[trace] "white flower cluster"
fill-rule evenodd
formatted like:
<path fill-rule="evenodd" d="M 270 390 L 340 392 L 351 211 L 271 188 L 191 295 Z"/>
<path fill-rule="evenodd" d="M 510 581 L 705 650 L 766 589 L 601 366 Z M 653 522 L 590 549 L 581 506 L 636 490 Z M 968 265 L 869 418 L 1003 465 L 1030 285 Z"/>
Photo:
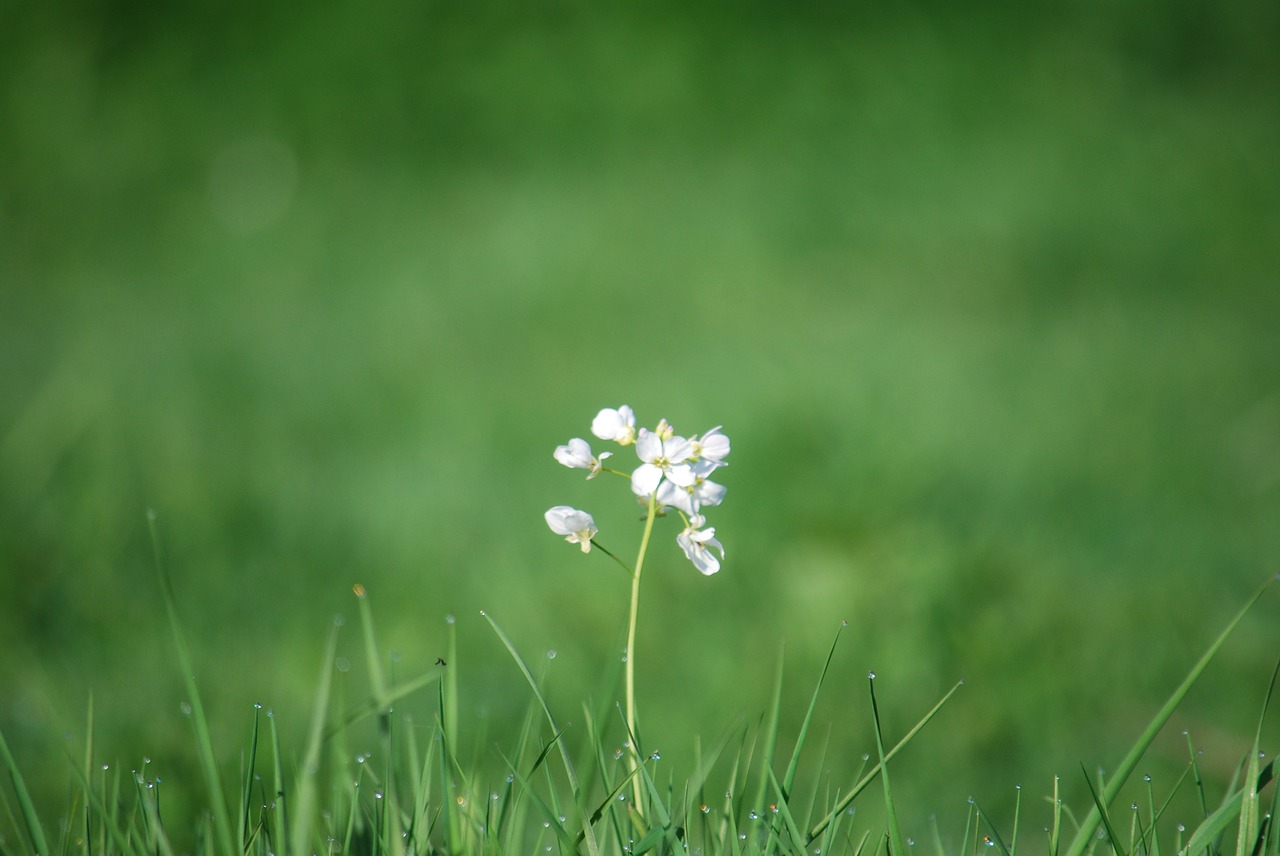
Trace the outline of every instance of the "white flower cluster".
<path fill-rule="evenodd" d="M 715 537 L 715 528 L 707 526 L 701 509 L 721 504 L 726 488 L 708 478 L 713 472 L 726 464 L 724 459 L 730 452 L 730 442 L 718 426 L 699 436 L 680 437 L 664 418 L 653 430 L 635 427 L 635 415 L 629 406 L 623 405 L 616 409 L 608 408 L 600 411 L 592 422 L 592 433 L 600 439 L 615 442 L 622 446 L 634 445 L 640 463 L 630 474 L 631 489 L 646 508 L 652 498 L 658 509 L 675 509 L 686 525 L 676 539 L 683 552 L 702 574 L 711 575 L 719 570 L 724 557 L 724 547 Z M 551 529 L 571 543 L 580 543 L 584 552 L 589 551 L 591 540 L 598 531 L 590 513 L 566 506 L 558 506 L 546 512 L 546 520 Z M 564 466 L 589 470 L 586 478 L 591 479 L 606 469 L 604 462 L 614 454 L 606 451 L 595 457 L 587 441 L 576 437 L 555 450 L 554 458 Z"/>

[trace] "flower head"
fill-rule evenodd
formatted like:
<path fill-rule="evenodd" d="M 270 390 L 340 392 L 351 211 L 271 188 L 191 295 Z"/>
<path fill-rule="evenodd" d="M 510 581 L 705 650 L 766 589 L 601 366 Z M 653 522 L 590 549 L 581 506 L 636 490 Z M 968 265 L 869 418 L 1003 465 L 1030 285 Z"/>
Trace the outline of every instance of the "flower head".
<path fill-rule="evenodd" d="M 721 426 L 716 426 L 700 437 L 695 436 L 690 439 L 693 459 L 705 465 L 710 465 L 706 471 L 727 465 L 724 459 L 730 452 L 730 442 L 727 436 L 721 432 Z"/>
<path fill-rule="evenodd" d="M 616 409 L 607 408 L 600 411 L 592 422 L 592 433 L 601 439 L 617 441 L 620 445 L 628 445 L 636 442 L 635 415 L 631 408 L 625 404 Z"/>
<path fill-rule="evenodd" d="M 598 530 L 591 515 L 584 511 L 567 506 L 556 506 L 545 512 L 545 518 L 549 527 L 554 533 L 565 536 L 567 542 L 580 544 L 584 553 L 589 552 L 592 538 L 597 534 Z"/>
<path fill-rule="evenodd" d="M 709 576 L 719 572 L 724 555 L 723 545 L 714 537 L 715 527 L 699 528 L 705 524 L 705 520 L 699 515 L 694 515 L 685 529 L 677 538 L 677 542 L 687 557 L 702 574 Z M 714 554 L 713 550 L 719 553 L 719 558 Z"/>
<path fill-rule="evenodd" d="M 699 475 L 691 485 L 679 486 L 673 482 L 664 480 L 658 486 L 656 496 L 659 505 L 677 508 L 689 516 L 698 515 L 702 506 L 716 506 L 722 503 L 727 489 L 723 485 L 710 481 Z"/>
<path fill-rule="evenodd" d="M 696 477 L 689 462 L 692 450 L 688 440 L 672 434 L 668 425 L 665 439 L 659 432 L 652 432 L 642 428 L 636 441 L 636 451 L 643 463 L 632 473 L 632 489 L 637 495 L 644 496 L 652 494 L 664 477 L 679 486 L 691 485 Z"/>
<path fill-rule="evenodd" d="M 557 447 L 554 453 L 555 459 L 564 466 L 572 468 L 581 468 L 590 470 L 587 479 L 592 479 L 601 471 L 604 461 L 614 453 L 602 452 L 599 457 L 594 456 L 587 441 L 578 438 L 570 439 L 568 444 Z"/>

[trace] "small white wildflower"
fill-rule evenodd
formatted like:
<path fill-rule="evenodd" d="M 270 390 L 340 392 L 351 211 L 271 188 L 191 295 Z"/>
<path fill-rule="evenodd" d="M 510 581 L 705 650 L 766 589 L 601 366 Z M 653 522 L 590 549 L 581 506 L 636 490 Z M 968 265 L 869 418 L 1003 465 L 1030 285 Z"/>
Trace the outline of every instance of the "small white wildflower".
<path fill-rule="evenodd" d="M 696 515 L 690 519 L 689 526 L 677 536 L 677 542 L 687 557 L 702 574 L 709 576 L 718 573 L 725 555 L 723 545 L 714 537 L 715 527 L 699 528 L 706 524 L 702 516 Z M 719 559 L 712 551 L 719 552 Z"/>
<path fill-rule="evenodd" d="M 585 554 L 590 551 L 591 541 L 598 531 L 592 516 L 587 512 L 567 506 L 556 506 L 544 513 L 547 524 L 554 533 L 564 536 L 567 542 L 580 544 L 582 550 Z"/>
<path fill-rule="evenodd" d="M 592 432 L 597 438 L 615 441 L 622 445 L 629 445 L 636 442 L 635 415 L 631 408 L 627 405 L 622 405 L 616 409 L 608 408 L 600 410 L 592 423 Z"/>
<path fill-rule="evenodd" d="M 639 496 L 647 496 L 653 493 L 664 477 L 679 486 L 692 485 L 697 477 L 688 462 L 691 454 L 690 443 L 684 438 L 671 434 L 664 440 L 659 433 L 641 428 L 636 443 L 637 454 L 643 462 L 632 474 L 632 490 Z"/>
<path fill-rule="evenodd" d="M 657 487 L 657 499 L 659 506 L 667 506 L 679 509 L 689 516 L 698 515 L 703 506 L 716 506 L 721 504 L 727 489 L 722 485 L 697 476 L 693 484 L 682 487 L 664 479 Z"/>
<path fill-rule="evenodd" d="M 571 468 L 580 468 L 589 470 L 587 478 L 592 479 L 601 471 L 604 461 L 614 453 L 605 451 L 597 458 L 592 452 L 588 443 L 580 438 L 574 438 L 566 445 L 558 446 L 554 453 L 555 459 L 564 466 Z"/>
<path fill-rule="evenodd" d="M 708 470 L 727 465 L 724 459 L 730 452 L 730 442 L 727 436 L 721 432 L 721 426 L 716 426 L 700 437 L 695 436 L 689 439 L 692 449 L 692 458 L 700 463 L 712 465 Z"/>

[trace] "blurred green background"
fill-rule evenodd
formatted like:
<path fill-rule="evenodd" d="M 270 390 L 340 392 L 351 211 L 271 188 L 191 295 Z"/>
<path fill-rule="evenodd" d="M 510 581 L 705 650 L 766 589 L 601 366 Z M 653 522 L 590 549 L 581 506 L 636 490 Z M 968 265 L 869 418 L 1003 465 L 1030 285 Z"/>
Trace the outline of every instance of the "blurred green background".
<path fill-rule="evenodd" d="M 787 715 L 798 720 L 838 622 L 849 621 L 818 716 L 838 773 L 873 750 L 864 675 L 874 667 L 889 732 L 900 735 L 957 679 L 967 686 L 900 763 L 908 835 L 962 824 L 968 795 L 1005 812 L 1019 783 L 1037 811 L 1055 772 L 1078 798 L 1080 766 L 1112 765 L 1237 606 L 1277 565 L 1280 511 L 1280 7 L 1273 3 L 1132 0 L 1120 3 L 676 4 L 319 3 L 307 7 L 7 3 L 0 26 L 0 726 L 48 804 L 62 807 L 91 692 L 102 759 L 136 767 L 145 754 L 173 792 L 197 791 L 180 679 L 155 581 L 144 510 L 155 508 L 218 744 L 231 764 L 244 746 L 254 701 L 276 709 L 286 738 L 300 741 L 327 625 L 335 612 L 355 618 L 350 586 L 362 582 L 403 675 L 431 669 L 456 615 L 465 726 L 481 766 L 528 701 L 527 688 L 477 611 L 487 609 L 532 657 L 554 648 L 547 686 L 570 720 L 617 656 L 625 624 L 627 581 L 601 556 L 584 557 L 545 530 L 542 510 L 564 502 L 596 512 L 606 545 L 629 554 L 640 534 L 626 488 L 559 468 L 550 454 L 604 407 L 630 403 L 647 425 L 664 416 L 689 434 L 722 423 L 733 442 L 727 503 L 711 517 L 729 553 L 721 575 L 700 578 L 660 528 L 643 594 L 638 658 L 642 721 L 669 765 L 687 771 L 694 745 L 764 711 L 782 640 L 787 640 Z M 1276 598 L 1267 598 L 1224 651 L 1149 762 L 1168 785 L 1185 764 L 1185 727 L 1221 779 L 1248 745 L 1277 646 Z"/>

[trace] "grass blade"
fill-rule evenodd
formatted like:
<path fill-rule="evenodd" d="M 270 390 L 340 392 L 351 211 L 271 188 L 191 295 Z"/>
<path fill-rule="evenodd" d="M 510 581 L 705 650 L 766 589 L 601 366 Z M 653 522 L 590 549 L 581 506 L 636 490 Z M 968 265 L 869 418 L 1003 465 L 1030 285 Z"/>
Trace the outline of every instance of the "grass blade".
<path fill-rule="evenodd" d="M 880 773 L 884 793 L 886 817 L 888 828 L 891 856 L 905 856 L 906 851 L 897 818 L 883 742 L 880 716 L 874 690 L 875 673 L 870 673 L 869 678 L 869 688 Z"/>
<path fill-rule="evenodd" d="M 227 856 L 239 853 L 239 848 L 234 844 L 230 816 L 213 748 L 208 724 L 196 683 L 189 652 L 178 615 L 175 593 L 162 559 L 156 512 L 150 509 L 147 515 L 156 568 L 189 701 L 200 761 L 209 794 L 215 836 L 218 847 Z"/>
<path fill-rule="evenodd" d="M 864 775 L 844 798 L 840 800 L 827 816 L 807 833 L 807 842 L 812 842 L 838 816 L 849 807 L 852 803 L 883 769 L 883 765 L 905 747 L 954 695 L 963 684 L 963 680 L 952 687 L 935 705 L 884 757 L 875 767 Z"/>
<path fill-rule="evenodd" d="M 330 629 L 323 658 L 304 760 L 299 773 L 296 802 L 292 809 L 289 830 L 289 841 L 281 843 L 281 851 L 299 856 L 312 852 L 310 841 L 316 815 L 317 778 L 320 766 L 320 757 L 326 714 L 328 708 L 337 636 L 339 626 L 336 621 Z"/>
<path fill-rule="evenodd" d="M 527 664 L 519 653 L 510 639 L 492 617 L 482 610 L 481 614 L 488 622 L 513 658 L 532 689 L 554 734 L 559 734 L 561 730 L 558 726 L 542 691 Z M 563 741 L 556 740 L 579 813 L 586 815 L 581 804 L 582 795 L 572 760 Z M 599 852 L 593 829 L 589 823 L 584 823 L 585 839 L 589 853 L 594 856 Z"/>
<path fill-rule="evenodd" d="M 1117 767 L 1109 782 L 1097 799 L 1079 828 L 1067 852 L 1067 856 L 1081 856 L 1088 848 L 1099 826 L 1103 821 L 1103 808 L 1111 804 L 1134 770 L 1139 760 L 1213 658 L 1253 605 L 1274 581 L 1273 576 L 1255 593 L 1210 646 L 1176 689 Z"/>
<path fill-rule="evenodd" d="M 0 732 L 0 757 L 4 762 L 9 774 L 32 845 L 36 853 L 41 855 L 50 853 L 38 815 L 26 787 L 25 782 L 12 756 L 2 732 Z"/>

